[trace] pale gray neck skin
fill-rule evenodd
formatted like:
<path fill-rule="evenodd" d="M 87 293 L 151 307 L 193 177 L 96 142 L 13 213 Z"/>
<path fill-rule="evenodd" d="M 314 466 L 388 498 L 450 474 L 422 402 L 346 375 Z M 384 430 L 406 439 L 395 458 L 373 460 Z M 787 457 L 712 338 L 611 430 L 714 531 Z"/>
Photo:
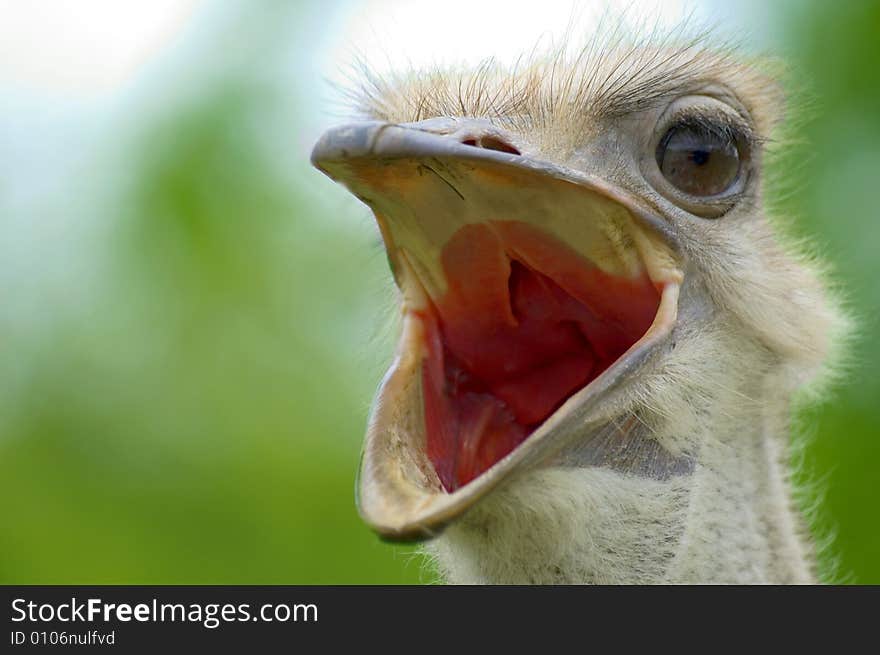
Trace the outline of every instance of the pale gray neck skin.
<path fill-rule="evenodd" d="M 785 423 L 758 415 L 742 417 L 739 427 L 735 425 L 717 440 L 725 447 L 708 454 L 704 463 L 695 468 L 677 553 L 664 577 L 667 582 L 764 583 L 793 584 L 813 582 L 813 565 L 808 557 L 798 517 L 793 506 L 787 477 L 786 446 L 788 438 L 787 431 L 776 431 Z"/>
<path fill-rule="evenodd" d="M 592 442 L 600 445 L 591 452 L 583 445 L 560 456 L 553 465 L 522 475 L 487 497 L 427 547 L 446 582 L 522 584 L 535 583 L 813 583 L 813 559 L 793 507 L 787 478 L 788 400 L 777 392 L 778 365 L 759 366 L 761 350 L 730 332 L 715 341 L 739 342 L 739 348 L 709 348 L 718 355 L 716 374 L 694 375 L 691 384 L 665 385 L 661 397 L 671 409 L 664 419 L 643 420 L 627 437 L 632 447 L 648 453 L 646 470 L 637 471 L 630 453 L 606 433 Z M 691 353 L 683 352 L 680 362 L 706 354 L 707 346 L 697 343 Z M 657 457 L 658 444 L 667 454 Z M 652 374 L 670 374 L 662 369 Z"/>

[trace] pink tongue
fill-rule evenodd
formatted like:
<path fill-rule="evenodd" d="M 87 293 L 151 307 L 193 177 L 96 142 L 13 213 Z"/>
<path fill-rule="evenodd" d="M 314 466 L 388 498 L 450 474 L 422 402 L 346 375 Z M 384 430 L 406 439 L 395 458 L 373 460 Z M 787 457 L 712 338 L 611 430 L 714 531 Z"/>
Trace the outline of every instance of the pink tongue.
<path fill-rule="evenodd" d="M 445 488 L 450 492 L 472 480 L 516 447 L 565 400 L 609 366 L 649 328 L 659 303 L 659 295 L 647 278 L 629 279 L 609 276 L 546 234 L 520 223 L 497 223 L 489 225 L 467 225 L 457 232 L 443 250 L 442 261 L 449 290 L 423 318 L 426 328 L 428 354 L 422 371 L 428 454 Z M 537 270 L 552 271 L 559 284 Z"/>

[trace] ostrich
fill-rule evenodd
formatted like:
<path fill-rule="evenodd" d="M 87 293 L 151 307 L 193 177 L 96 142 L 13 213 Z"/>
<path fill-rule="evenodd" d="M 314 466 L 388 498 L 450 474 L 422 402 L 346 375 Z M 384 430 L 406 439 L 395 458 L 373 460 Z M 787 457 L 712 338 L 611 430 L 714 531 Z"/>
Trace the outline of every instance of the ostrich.
<path fill-rule="evenodd" d="M 783 238 L 764 203 L 763 167 L 782 117 L 782 94 L 770 67 L 699 38 L 593 38 L 580 50 L 565 47 L 521 60 L 512 71 L 490 61 L 478 67 L 367 78 L 358 95 L 362 121 L 329 130 L 313 148 L 312 163 L 363 201 L 375 214 L 401 300 L 402 326 L 396 356 L 378 391 L 369 420 L 357 488 L 359 512 L 369 525 L 388 540 L 422 540 L 450 583 L 808 583 L 815 580 L 815 555 L 793 504 L 787 462 L 792 393 L 801 387 L 815 391 L 846 320 L 824 284 L 819 265 Z"/>

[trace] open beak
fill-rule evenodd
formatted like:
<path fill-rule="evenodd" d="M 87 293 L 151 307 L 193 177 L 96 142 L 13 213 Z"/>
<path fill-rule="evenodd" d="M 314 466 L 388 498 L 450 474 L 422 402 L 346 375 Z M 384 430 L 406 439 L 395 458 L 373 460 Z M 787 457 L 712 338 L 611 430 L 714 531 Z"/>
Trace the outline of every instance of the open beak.
<path fill-rule="evenodd" d="M 576 439 L 587 438 L 601 416 L 601 401 L 667 336 L 675 322 L 682 275 L 671 237 L 655 213 L 633 196 L 599 178 L 520 154 L 502 131 L 457 120 L 454 130 L 433 123 L 400 125 L 375 122 L 358 123 L 330 130 L 319 140 L 312 153 L 312 163 L 371 207 L 379 224 L 395 279 L 402 293 L 403 327 L 396 357 L 381 386 L 371 412 L 358 481 L 358 506 L 363 519 L 384 537 L 399 540 L 431 537 L 515 472 L 540 465 Z"/>

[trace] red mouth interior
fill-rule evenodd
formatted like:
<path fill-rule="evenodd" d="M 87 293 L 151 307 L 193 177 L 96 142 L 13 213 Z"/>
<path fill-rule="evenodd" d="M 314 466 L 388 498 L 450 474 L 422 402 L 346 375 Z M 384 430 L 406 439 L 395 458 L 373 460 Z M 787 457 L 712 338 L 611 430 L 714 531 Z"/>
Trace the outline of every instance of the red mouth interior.
<path fill-rule="evenodd" d="M 452 491 L 477 477 L 516 447 L 573 394 L 608 368 L 649 329 L 659 306 L 660 294 L 646 274 L 632 279 L 607 274 L 546 233 L 518 221 L 463 226 L 443 249 L 442 264 L 449 288 L 430 310 L 420 312 L 426 331 L 427 353 L 423 371 L 423 390 L 428 454 L 446 491 Z"/>

